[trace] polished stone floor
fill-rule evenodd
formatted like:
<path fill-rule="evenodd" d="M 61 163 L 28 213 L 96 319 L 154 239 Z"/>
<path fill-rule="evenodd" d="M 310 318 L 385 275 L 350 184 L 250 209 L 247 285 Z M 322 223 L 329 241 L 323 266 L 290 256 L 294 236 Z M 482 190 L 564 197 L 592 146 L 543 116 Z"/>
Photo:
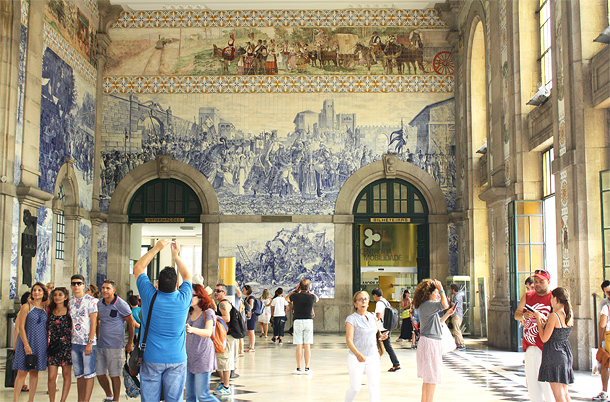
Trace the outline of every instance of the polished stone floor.
<path fill-rule="evenodd" d="M 312 349 L 312 376 L 298 376 L 291 374 L 295 368 L 295 346 L 291 344 L 291 336 L 286 336 L 283 345 L 277 345 L 269 339 L 257 337 L 255 350 L 238 359 L 237 368 L 240 377 L 232 381 L 233 396 L 223 397 L 221 401 L 252 401 L 261 402 L 287 399 L 303 401 L 343 401 L 349 380 L 346 364 L 347 348 L 342 334 L 317 334 Z M 453 352 L 444 356 L 443 383 L 436 388 L 435 401 L 491 402 L 496 401 L 528 401 L 522 364 L 523 354 L 489 349 L 483 340 L 466 338 L 467 350 L 462 352 Z M 382 401 L 419 401 L 421 394 L 421 381 L 416 377 L 415 350 L 410 349 L 410 343 L 393 343 L 403 369 L 393 373 L 385 371 L 392 366 L 386 354 L 382 358 Z M 572 399 L 576 401 L 588 401 L 601 390 L 600 377 L 582 371 L 576 373 L 576 383 L 570 387 Z M 12 400 L 13 390 L 4 388 L 4 373 L 6 349 L 0 351 L 0 402 Z M 48 401 L 46 374 L 41 374 L 35 401 Z M 97 382 L 91 402 L 99 402 L 105 396 Z M 369 401 L 365 375 L 364 384 L 356 401 Z M 76 401 L 76 385 L 74 380 L 69 400 Z M 27 393 L 22 393 L 19 401 L 27 401 Z M 124 394 L 120 400 L 126 400 Z"/>

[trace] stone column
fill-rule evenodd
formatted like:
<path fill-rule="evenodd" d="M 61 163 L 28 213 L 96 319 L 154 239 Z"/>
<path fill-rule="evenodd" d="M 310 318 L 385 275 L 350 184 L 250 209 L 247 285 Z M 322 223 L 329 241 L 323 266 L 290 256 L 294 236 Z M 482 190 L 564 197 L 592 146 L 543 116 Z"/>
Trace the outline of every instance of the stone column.
<path fill-rule="evenodd" d="M 324 315 L 324 330 L 328 332 L 336 332 L 341 331 L 343 322 L 340 317 L 345 317 L 353 312 L 351 304 L 345 302 L 352 299 L 353 274 L 354 264 L 353 258 L 354 246 L 353 230 L 354 224 L 354 219 L 353 215 L 333 215 L 334 226 L 335 258 L 335 292 L 334 299 L 328 300 L 329 304 Z M 339 303 L 336 306 L 331 304 L 335 302 Z"/>
<path fill-rule="evenodd" d="M 108 253 L 107 266 L 107 277 L 115 280 L 117 288 L 117 293 L 124 296 L 129 289 L 130 279 L 130 242 L 131 238 L 130 227 L 128 223 L 128 216 L 123 215 L 108 216 L 108 250 L 112 249 L 116 251 L 112 253 Z"/>
<path fill-rule="evenodd" d="M 15 137 L 18 103 L 18 82 L 21 15 L 20 0 L 0 1 L 0 17 L 2 21 L 0 27 L 0 147 L 3 151 L 0 155 L 0 265 L 0 316 L 1 323 L 5 323 L 5 314 L 11 312 L 13 305 L 13 300 L 9 300 L 11 275 L 11 252 L 13 221 L 14 214 L 13 210 L 16 191 L 14 184 L 14 173 Z M 6 325 L 2 324 L 0 328 L 0 347 L 6 347 Z"/>

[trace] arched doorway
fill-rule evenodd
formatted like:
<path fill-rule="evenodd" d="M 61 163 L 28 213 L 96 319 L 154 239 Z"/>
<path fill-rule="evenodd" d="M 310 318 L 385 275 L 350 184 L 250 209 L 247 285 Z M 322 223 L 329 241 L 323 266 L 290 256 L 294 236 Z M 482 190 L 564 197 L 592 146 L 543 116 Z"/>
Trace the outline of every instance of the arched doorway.
<path fill-rule="evenodd" d="M 154 222 L 159 218 L 174 220 L 178 223 L 201 223 L 202 227 L 201 247 L 202 275 L 213 284 L 217 276 L 219 224 L 219 204 L 214 190 L 203 174 L 191 166 L 175 160 L 169 155 L 158 155 L 156 160 L 141 165 L 127 174 L 117 186 L 111 198 L 108 215 L 108 238 L 107 276 L 116 280 L 118 286 L 125 286 L 119 290 L 124 291 L 130 288 L 130 260 L 138 259 L 139 255 L 134 255 L 134 250 L 130 250 L 131 242 L 131 225 L 137 222 Z"/>
<path fill-rule="evenodd" d="M 430 276 L 429 253 L 428 206 L 421 192 L 412 184 L 402 179 L 379 179 L 366 186 L 357 197 L 353 207 L 354 221 L 353 229 L 354 241 L 354 251 L 353 290 L 365 289 L 369 291 L 377 287 L 382 288 L 389 299 L 398 299 L 403 289 L 413 289 L 419 281 Z"/>

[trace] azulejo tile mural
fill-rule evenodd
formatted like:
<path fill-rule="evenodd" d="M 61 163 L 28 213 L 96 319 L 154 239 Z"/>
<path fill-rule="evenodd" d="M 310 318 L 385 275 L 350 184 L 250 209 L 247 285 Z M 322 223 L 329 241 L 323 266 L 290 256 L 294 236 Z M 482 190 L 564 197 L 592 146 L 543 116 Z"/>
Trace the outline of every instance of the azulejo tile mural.
<path fill-rule="evenodd" d="M 90 210 L 92 205 L 91 199 L 93 182 L 93 153 L 95 122 L 95 90 L 87 83 L 58 55 L 48 47 L 43 52 L 41 115 L 41 130 L 39 168 L 42 174 L 39 179 L 39 185 L 42 190 L 54 194 L 57 175 L 66 158 L 71 158 L 75 160 L 74 168 L 79 182 L 79 197 L 81 206 Z"/>
<path fill-rule="evenodd" d="M 102 130 L 102 177 L 101 208 L 107 210 L 110 198 L 121 179 L 135 167 L 155 159 L 157 154 L 171 154 L 175 159 L 198 169 L 215 189 L 222 214 L 252 214 L 256 215 L 291 214 L 333 214 L 337 196 L 344 182 L 359 168 L 380 159 L 385 152 L 397 153 L 401 159 L 416 165 L 432 176 L 443 190 L 450 211 L 455 208 L 455 145 L 454 98 L 449 93 L 424 93 L 415 97 L 405 94 L 370 93 L 365 96 L 346 94 L 279 94 L 275 96 L 254 93 L 217 96 L 210 94 L 104 95 Z"/>
<path fill-rule="evenodd" d="M 454 71 L 450 45 L 445 40 L 449 28 L 438 18 L 435 10 L 378 10 L 278 11 L 163 11 L 123 13 L 114 28 L 109 31 L 112 42 L 107 50 L 108 59 L 105 65 L 105 76 L 134 76 L 285 75 L 348 75 L 419 74 L 452 75 Z"/>
<path fill-rule="evenodd" d="M 238 10 L 231 11 L 203 10 L 140 11 L 123 12 L 114 28 L 151 28 L 174 27 L 259 27 L 280 26 L 338 27 L 399 26 L 426 27 L 447 27 L 434 9 L 418 10 L 386 9 L 341 9 L 335 10 Z"/>
<path fill-rule="evenodd" d="M 35 267 L 34 282 L 39 281 L 45 283 L 49 282 L 51 279 L 52 242 L 53 213 L 50 208 L 40 207 L 37 212 L 37 247 L 35 261 L 36 266 Z"/>
<path fill-rule="evenodd" d="M 454 93 L 454 81 L 453 76 L 372 76 L 308 76 L 276 77 L 260 76 L 243 77 L 237 76 L 165 77 L 161 76 L 149 77 L 142 76 L 132 77 L 104 77 L 104 94 L 154 94 L 159 93 L 166 94 L 211 93 L 228 94 L 241 93 L 368 93 Z"/>
<path fill-rule="evenodd" d="M 239 286 L 252 285 L 254 297 L 259 297 L 264 289 L 268 289 L 272 296 L 278 287 L 282 287 L 285 294 L 293 290 L 301 279 L 311 279 L 311 291 L 320 297 L 333 299 L 335 284 L 334 238 L 334 224 L 289 224 L 283 223 L 241 224 L 220 224 L 220 257 L 236 257 L 236 279 Z"/>
<path fill-rule="evenodd" d="M 91 85 L 95 86 L 97 82 L 97 69 L 90 64 L 57 32 L 48 24 L 44 24 L 44 28 L 43 32 L 45 44 L 49 47 L 86 80 Z"/>
<path fill-rule="evenodd" d="M 97 63 L 96 59 L 97 41 L 98 11 L 97 6 L 93 0 L 46 0 L 44 17 L 46 24 L 56 33 L 63 38 L 66 43 L 91 65 L 95 67 Z"/>

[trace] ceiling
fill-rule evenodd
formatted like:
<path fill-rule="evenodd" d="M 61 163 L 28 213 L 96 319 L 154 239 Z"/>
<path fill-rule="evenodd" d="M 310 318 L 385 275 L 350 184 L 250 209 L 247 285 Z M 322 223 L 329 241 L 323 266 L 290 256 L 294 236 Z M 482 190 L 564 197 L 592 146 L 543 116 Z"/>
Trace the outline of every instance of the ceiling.
<path fill-rule="evenodd" d="M 172 238 L 177 237 L 200 237 L 202 234 L 202 224 L 198 223 L 182 223 L 178 224 L 172 223 L 148 223 L 146 224 L 133 224 L 136 226 L 140 226 L 142 229 L 142 237 Z"/>
<path fill-rule="evenodd" d="M 300 0 L 271 0 L 261 1 L 209 0 L 205 1 L 173 0 L 158 1 L 150 0 L 111 0 L 111 4 L 120 5 L 126 10 L 164 10 L 168 9 L 223 10 L 289 10 L 340 9 L 360 8 L 405 9 L 420 9 L 433 8 L 435 4 L 444 0 L 432 1 L 405 0 L 391 1 L 358 1 L 336 0 L 331 2 L 327 0 L 310 0 L 305 2 Z"/>

